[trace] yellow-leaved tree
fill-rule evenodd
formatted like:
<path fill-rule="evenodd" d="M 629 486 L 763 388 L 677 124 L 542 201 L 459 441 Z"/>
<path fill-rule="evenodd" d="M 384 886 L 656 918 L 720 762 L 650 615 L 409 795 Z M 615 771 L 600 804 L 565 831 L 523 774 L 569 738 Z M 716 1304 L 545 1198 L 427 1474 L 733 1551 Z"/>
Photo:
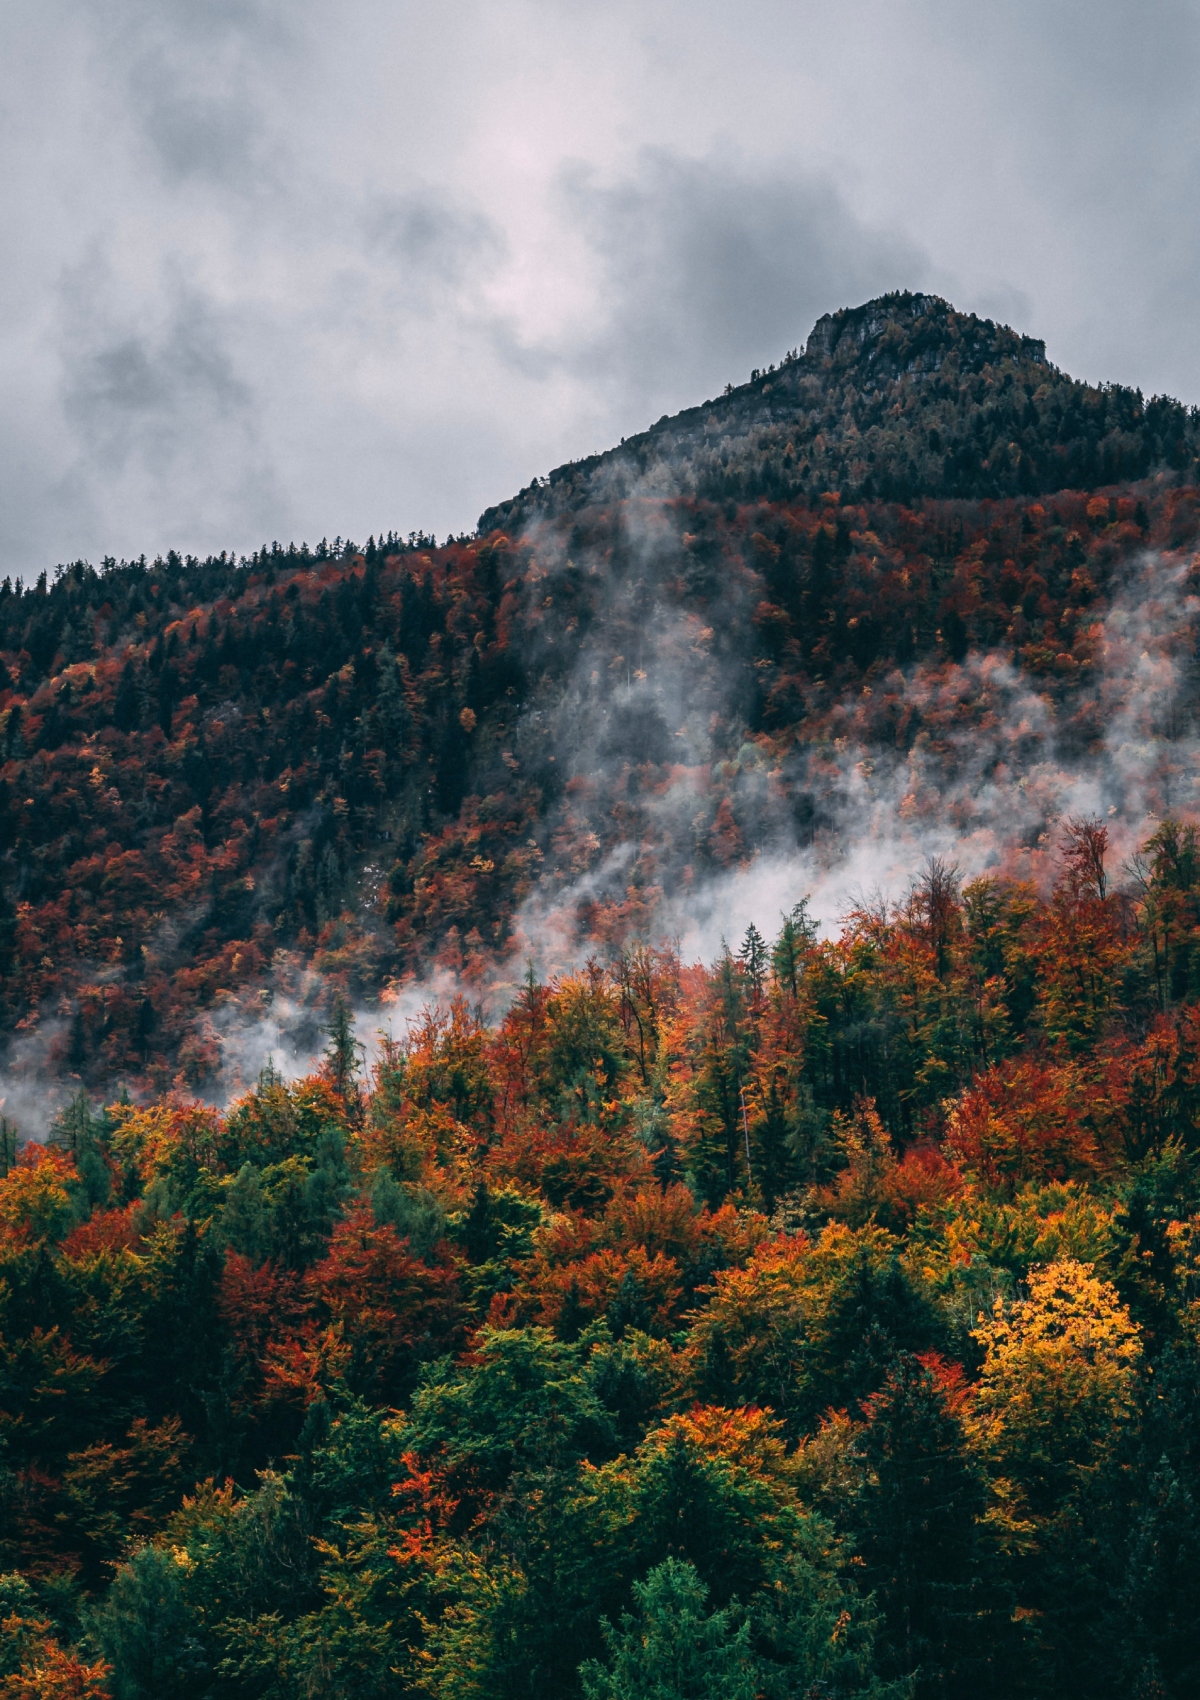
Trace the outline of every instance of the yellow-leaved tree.
<path fill-rule="evenodd" d="M 1092 1264 L 1067 1259 L 1030 1271 L 1027 1297 L 1005 1305 L 1001 1299 L 973 1335 L 986 1352 L 980 1379 L 967 1416 L 968 1432 L 992 1470 L 1000 1517 L 1014 1536 L 1029 1535 L 1065 1509 L 1112 1456 L 1126 1428 L 1137 1416 L 1137 1384 L 1142 1347 L 1139 1331 L 1112 1285 L 1096 1276 Z"/>

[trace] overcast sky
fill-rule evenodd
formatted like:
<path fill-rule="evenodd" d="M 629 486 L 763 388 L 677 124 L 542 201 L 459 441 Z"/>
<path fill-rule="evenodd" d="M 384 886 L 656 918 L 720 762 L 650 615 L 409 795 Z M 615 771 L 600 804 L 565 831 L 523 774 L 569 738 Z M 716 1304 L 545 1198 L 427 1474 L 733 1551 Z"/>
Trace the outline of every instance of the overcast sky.
<path fill-rule="evenodd" d="M 472 528 L 479 511 L 550 468 L 708 396 L 804 340 L 818 314 L 895 287 L 926 287 L 1046 339 L 1051 359 L 1071 372 L 1200 400 L 1200 0 L 509 0 L 6 0 L 0 19 L 0 570 L 28 575 L 74 557 L 253 547 L 263 540 Z"/>

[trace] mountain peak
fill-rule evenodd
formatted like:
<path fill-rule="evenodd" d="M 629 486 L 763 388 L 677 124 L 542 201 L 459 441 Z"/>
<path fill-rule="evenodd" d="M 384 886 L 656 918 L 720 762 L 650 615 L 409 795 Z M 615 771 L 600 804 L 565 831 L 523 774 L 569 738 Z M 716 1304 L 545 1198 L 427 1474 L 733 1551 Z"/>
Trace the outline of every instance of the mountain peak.
<path fill-rule="evenodd" d="M 859 366 L 885 369 L 888 375 L 936 371 L 951 353 L 975 370 L 1007 360 L 1046 365 L 1045 342 L 1021 334 L 1004 325 L 957 310 L 940 296 L 898 290 L 873 299 L 857 307 L 841 309 L 818 319 L 806 343 L 804 359 L 809 368 Z"/>
<path fill-rule="evenodd" d="M 818 318 L 805 347 L 710 401 L 662 419 L 607 453 L 568 463 L 480 517 L 479 532 L 518 531 L 527 523 L 634 494 L 697 497 L 717 502 L 815 501 L 823 491 L 838 490 L 845 500 L 981 499 L 1094 489 L 1166 468 L 1194 477 L 1200 465 L 1200 415 L 1165 397 L 1146 403 L 1140 392 L 1117 385 L 1094 386 L 1073 379 L 1048 362 L 1044 342 L 967 312 L 934 295 L 899 291 Z"/>

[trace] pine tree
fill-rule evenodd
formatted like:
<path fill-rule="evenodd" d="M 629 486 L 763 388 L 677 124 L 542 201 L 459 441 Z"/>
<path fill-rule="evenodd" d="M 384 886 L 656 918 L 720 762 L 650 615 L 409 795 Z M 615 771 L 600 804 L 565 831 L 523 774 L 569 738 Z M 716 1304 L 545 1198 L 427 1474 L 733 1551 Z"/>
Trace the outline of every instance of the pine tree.
<path fill-rule="evenodd" d="M 800 975 L 805 957 L 815 941 L 816 929 L 807 912 L 807 898 L 794 906 L 790 913 L 782 918 L 781 929 L 771 953 L 771 966 L 776 983 L 784 994 L 794 999 L 798 996 Z"/>
<path fill-rule="evenodd" d="M 333 1085 L 349 1106 L 358 1102 L 358 1080 L 361 1048 L 354 1036 L 354 1019 L 347 1001 L 342 993 L 338 992 L 333 1001 L 328 1029 L 329 1043 L 325 1052 L 325 1066 Z"/>
<path fill-rule="evenodd" d="M 639 1616 L 623 1615 L 619 1629 L 604 1625 L 610 1665 L 589 1661 L 581 1671 L 585 1700 L 753 1700 L 760 1691 L 761 1666 L 750 1645 L 749 1626 L 735 1603 L 707 1613 L 708 1591 L 692 1564 L 671 1557 L 651 1571 L 645 1582 L 632 1586 Z"/>
<path fill-rule="evenodd" d="M 748 927 L 738 953 L 738 959 L 743 964 L 751 990 L 752 1003 L 756 1006 L 760 1003 L 764 987 L 768 956 L 766 941 L 752 922 Z"/>
<path fill-rule="evenodd" d="M 886 1620 L 878 1650 L 886 1673 L 899 1676 L 917 1673 L 917 1696 L 967 1700 L 999 1688 L 1001 1673 L 997 1641 L 1006 1614 L 1004 1597 L 989 1566 L 979 1529 L 987 1498 L 984 1475 L 969 1453 L 961 1425 L 931 1369 L 909 1354 L 898 1357 L 883 1388 L 866 1403 L 867 1422 L 857 1446 L 867 1476 L 857 1507 L 865 1586 L 873 1591 Z"/>
<path fill-rule="evenodd" d="M 16 1126 L 4 1116 L 0 1114 L 0 1178 L 6 1176 L 16 1161 L 18 1144 L 18 1132 Z"/>
<path fill-rule="evenodd" d="M 1149 1482 L 1146 1500 L 1132 1530 L 1122 1594 L 1132 1622 L 1120 1641 L 1127 1652 L 1134 1681 L 1153 1671 L 1161 1677 L 1166 1694 L 1177 1695 L 1200 1693 L 1200 1624 L 1195 1607 L 1196 1578 L 1200 1571 L 1200 1510 L 1188 1485 L 1164 1458 Z"/>
<path fill-rule="evenodd" d="M 768 1214 L 772 1213 L 781 1195 L 787 1190 L 791 1177 L 793 1164 L 790 1146 L 790 1128 L 785 1100 L 780 1088 L 781 1069 L 774 1069 L 761 1114 L 752 1127 L 752 1172 Z"/>

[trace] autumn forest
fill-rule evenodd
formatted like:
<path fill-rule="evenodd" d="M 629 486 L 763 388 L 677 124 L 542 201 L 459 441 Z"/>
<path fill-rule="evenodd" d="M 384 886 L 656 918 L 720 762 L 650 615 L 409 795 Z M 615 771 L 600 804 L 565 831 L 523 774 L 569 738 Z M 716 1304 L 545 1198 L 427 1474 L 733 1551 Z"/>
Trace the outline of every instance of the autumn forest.
<path fill-rule="evenodd" d="M 0 1695 L 6 1700 L 501 1700 L 533 1695 L 585 1700 L 1185 1700 L 1200 1679 L 1200 1073 L 1200 422 L 1176 402 L 1071 381 L 1029 340 L 924 296 L 894 296 L 819 322 L 805 352 L 597 459 L 560 469 L 443 544 L 422 534 L 66 567 L 0 592 Z M 797 879 L 774 913 L 696 954 L 679 934 L 771 863 Z M 823 910 L 803 879 L 884 834 L 906 875 Z"/>

